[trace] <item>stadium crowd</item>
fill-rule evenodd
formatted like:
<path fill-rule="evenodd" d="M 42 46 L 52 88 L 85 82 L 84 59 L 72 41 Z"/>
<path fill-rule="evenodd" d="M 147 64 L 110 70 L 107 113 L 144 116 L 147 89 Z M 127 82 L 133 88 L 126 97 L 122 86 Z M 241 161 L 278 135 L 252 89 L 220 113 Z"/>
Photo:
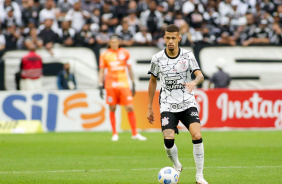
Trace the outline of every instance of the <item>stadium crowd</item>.
<path fill-rule="evenodd" d="M 164 47 L 163 32 L 167 24 L 175 24 L 180 27 L 182 38 L 180 45 L 185 46 L 192 46 L 196 44 L 222 44 L 234 46 L 237 45 L 247 46 L 253 44 L 273 44 L 277 45 L 282 44 L 282 0 L 172 0 L 0 0 L 0 57 L 6 50 L 24 49 L 28 49 L 29 45 L 35 44 L 38 48 L 45 48 L 53 55 L 52 49 L 53 45 L 57 43 L 67 47 L 78 46 L 90 47 L 96 54 L 101 46 L 106 46 L 109 40 L 109 36 L 114 33 L 120 35 L 122 46 L 126 46 L 139 45 Z"/>

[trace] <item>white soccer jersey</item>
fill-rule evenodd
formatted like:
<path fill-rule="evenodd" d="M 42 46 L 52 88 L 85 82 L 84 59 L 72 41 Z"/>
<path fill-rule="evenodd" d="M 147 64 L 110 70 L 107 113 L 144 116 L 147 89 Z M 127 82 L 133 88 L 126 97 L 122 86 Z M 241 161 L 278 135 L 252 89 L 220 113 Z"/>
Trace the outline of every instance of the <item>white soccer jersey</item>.
<path fill-rule="evenodd" d="M 191 107 L 196 107 L 196 103 L 194 93 L 189 93 L 185 88 L 183 83 L 187 83 L 191 81 L 191 74 L 196 70 L 200 70 L 197 62 L 192 52 L 181 48 L 179 48 L 179 55 L 173 58 L 168 56 L 165 49 L 152 56 L 150 71 L 148 73 L 153 75 L 156 77 L 160 76 L 161 86 L 160 95 L 159 99 L 160 107 L 160 112 L 166 112 L 164 111 L 173 112 L 180 112 L 185 110 Z"/>

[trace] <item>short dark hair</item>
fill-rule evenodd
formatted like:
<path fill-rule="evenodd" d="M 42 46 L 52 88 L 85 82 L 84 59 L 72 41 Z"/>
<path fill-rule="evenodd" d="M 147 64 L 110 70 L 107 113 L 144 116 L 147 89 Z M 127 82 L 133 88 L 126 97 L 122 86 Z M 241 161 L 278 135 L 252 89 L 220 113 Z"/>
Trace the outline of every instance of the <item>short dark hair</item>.
<path fill-rule="evenodd" d="M 176 25 L 172 24 L 171 24 L 167 26 L 165 30 L 167 32 L 178 32 L 179 34 L 179 29 Z"/>

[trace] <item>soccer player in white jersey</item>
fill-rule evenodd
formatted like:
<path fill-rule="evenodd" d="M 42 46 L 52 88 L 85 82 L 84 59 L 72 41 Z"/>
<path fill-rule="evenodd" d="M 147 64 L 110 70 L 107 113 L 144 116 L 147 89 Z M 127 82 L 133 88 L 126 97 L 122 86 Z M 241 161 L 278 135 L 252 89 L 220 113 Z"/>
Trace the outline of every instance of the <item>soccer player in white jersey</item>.
<path fill-rule="evenodd" d="M 172 162 L 175 169 L 180 173 L 183 168 L 178 158 L 178 151 L 174 142 L 175 138 L 175 133 L 179 134 L 177 127 L 180 120 L 187 129 L 188 129 L 191 135 L 193 144 L 193 153 L 197 172 L 196 173 L 196 183 L 201 184 L 209 184 L 203 177 L 204 157 L 204 148 L 201 133 L 201 128 L 195 97 L 193 91 L 194 87 L 203 82 L 204 78 L 202 73 L 192 52 L 178 47 L 178 44 L 181 39 L 178 27 L 172 24 L 166 27 L 164 38 L 166 43 L 166 48 L 152 56 L 150 71 L 147 73 L 151 74 L 148 91 L 149 95 L 148 104 L 148 111 L 147 118 L 149 123 L 153 123 L 155 119 L 154 113 L 152 109 L 152 105 L 157 83 L 157 77 L 160 76 L 161 86 L 159 101 L 161 116 L 161 123 L 165 147 L 167 155 Z M 191 74 L 194 73 L 196 77 L 193 81 L 191 78 Z"/>

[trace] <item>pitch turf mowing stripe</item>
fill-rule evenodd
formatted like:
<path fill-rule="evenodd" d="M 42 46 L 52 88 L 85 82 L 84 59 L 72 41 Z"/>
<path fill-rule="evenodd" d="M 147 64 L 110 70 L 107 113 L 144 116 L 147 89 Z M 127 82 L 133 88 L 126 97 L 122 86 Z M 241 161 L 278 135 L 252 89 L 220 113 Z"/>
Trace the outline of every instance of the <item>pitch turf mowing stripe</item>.
<path fill-rule="evenodd" d="M 157 170 L 161 168 L 140 168 L 138 169 L 110 169 L 92 170 L 66 170 L 48 171 L 18 171 L 4 172 L 0 172 L 0 174 L 11 174 L 34 173 L 51 173 L 76 172 L 105 172 L 120 171 L 133 170 L 131 171 L 146 170 Z M 258 168 L 256 169 L 263 168 L 282 168 L 282 166 L 225 166 L 227 167 L 221 166 L 223 167 L 206 167 L 203 169 L 253 169 Z M 195 169 L 195 167 L 184 167 L 184 169 Z"/>

